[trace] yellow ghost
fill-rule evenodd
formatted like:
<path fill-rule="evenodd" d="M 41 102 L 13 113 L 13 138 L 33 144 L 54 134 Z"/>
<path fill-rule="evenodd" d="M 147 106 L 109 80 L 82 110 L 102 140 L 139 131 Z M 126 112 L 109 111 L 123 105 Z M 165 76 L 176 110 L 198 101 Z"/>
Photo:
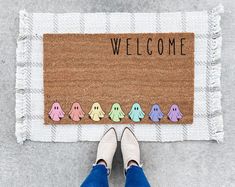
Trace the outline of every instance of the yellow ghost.
<path fill-rule="evenodd" d="M 93 104 L 91 109 L 89 113 L 90 118 L 95 121 L 99 121 L 103 118 L 105 113 L 104 112 L 101 107 L 99 103 L 97 103 L 97 102 Z"/>

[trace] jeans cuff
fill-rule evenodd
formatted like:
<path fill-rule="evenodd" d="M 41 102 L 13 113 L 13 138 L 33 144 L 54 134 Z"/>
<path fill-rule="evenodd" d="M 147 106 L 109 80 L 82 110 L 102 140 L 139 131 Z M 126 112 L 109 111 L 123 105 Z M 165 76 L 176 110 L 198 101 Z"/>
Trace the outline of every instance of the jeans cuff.
<path fill-rule="evenodd" d="M 97 163 L 93 164 L 93 167 L 99 166 L 103 166 L 107 171 L 107 175 L 109 176 L 111 172 L 110 168 L 109 168 L 106 166 L 102 164 L 95 164 Z"/>
<path fill-rule="evenodd" d="M 139 164 L 141 165 L 131 165 L 127 167 L 124 171 L 124 172 L 126 176 L 127 171 L 133 167 L 137 167 L 142 169 L 143 164 Z"/>

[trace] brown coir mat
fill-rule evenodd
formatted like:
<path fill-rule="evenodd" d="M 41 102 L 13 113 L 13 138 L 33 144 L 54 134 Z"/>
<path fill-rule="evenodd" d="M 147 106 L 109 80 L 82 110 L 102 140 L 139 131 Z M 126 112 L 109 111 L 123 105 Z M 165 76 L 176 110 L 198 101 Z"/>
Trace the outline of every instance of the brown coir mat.
<path fill-rule="evenodd" d="M 144 34 L 45 34 L 43 38 L 44 66 L 44 118 L 45 124 L 129 124 L 133 123 L 150 124 L 154 123 L 167 124 L 191 124 L 193 120 L 194 84 L 194 33 L 146 33 Z"/>

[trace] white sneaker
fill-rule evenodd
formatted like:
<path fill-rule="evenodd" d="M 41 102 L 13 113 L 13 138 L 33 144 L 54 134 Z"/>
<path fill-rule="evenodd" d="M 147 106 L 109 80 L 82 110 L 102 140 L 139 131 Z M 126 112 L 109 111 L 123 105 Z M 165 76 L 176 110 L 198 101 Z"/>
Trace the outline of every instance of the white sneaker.
<path fill-rule="evenodd" d="M 123 132 L 122 134 L 121 141 L 121 149 L 123 157 L 124 165 L 124 166 L 125 171 L 128 167 L 128 163 L 131 161 L 135 161 L 140 167 L 140 151 L 139 144 L 135 136 L 131 130 L 127 127 L 126 127 Z"/>
<path fill-rule="evenodd" d="M 113 157 L 116 151 L 117 145 L 117 136 L 116 132 L 114 128 L 110 128 L 104 135 L 100 141 L 98 145 L 97 153 L 96 164 L 101 160 L 105 162 L 108 169 L 109 168 L 111 171 L 112 165 Z"/>

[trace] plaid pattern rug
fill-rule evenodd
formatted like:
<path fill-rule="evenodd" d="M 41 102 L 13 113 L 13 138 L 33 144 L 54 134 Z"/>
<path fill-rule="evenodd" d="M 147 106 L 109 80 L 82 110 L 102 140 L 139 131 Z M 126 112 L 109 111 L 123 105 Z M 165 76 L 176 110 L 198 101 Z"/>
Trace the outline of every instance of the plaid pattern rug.
<path fill-rule="evenodd" d="M 221 102 L 221 87 L 220 83 L 221 69 L 221 64 L 220 60 L 222 39 L 221 35 L 220 20 L 220 15 L 223 11 L 223 6 L 221 5 L 209 11 L 191 12 L 159 13 L 67 13 L 63 14 L 41 13 L 28 13 L 25 11 L 20 11 L 20 18 L 19 35 L 17 43 L 16 80 L 16 132 L 17 142 L 21 143 L 26 140 L 52 142 L 99 141 L 103 134 L 112 126 L 117 130 L 119 139 L 124 126 L 129 126 L 140 141 L 158 141 L 162 142 L 169 141 L 198 140 L 215 140 L 219 142 L 223 141 L 223 124 Z M 44 33 L 153 33 L 156 32 L 195 32 L 195 60 L 194 105 L 194 121 L 192 125 L 160 125 L 156 124 L 120 125 L 112 124 L 94 125 L 44 125 L 43 63 L 43 45 L 42 41 Z"/>

